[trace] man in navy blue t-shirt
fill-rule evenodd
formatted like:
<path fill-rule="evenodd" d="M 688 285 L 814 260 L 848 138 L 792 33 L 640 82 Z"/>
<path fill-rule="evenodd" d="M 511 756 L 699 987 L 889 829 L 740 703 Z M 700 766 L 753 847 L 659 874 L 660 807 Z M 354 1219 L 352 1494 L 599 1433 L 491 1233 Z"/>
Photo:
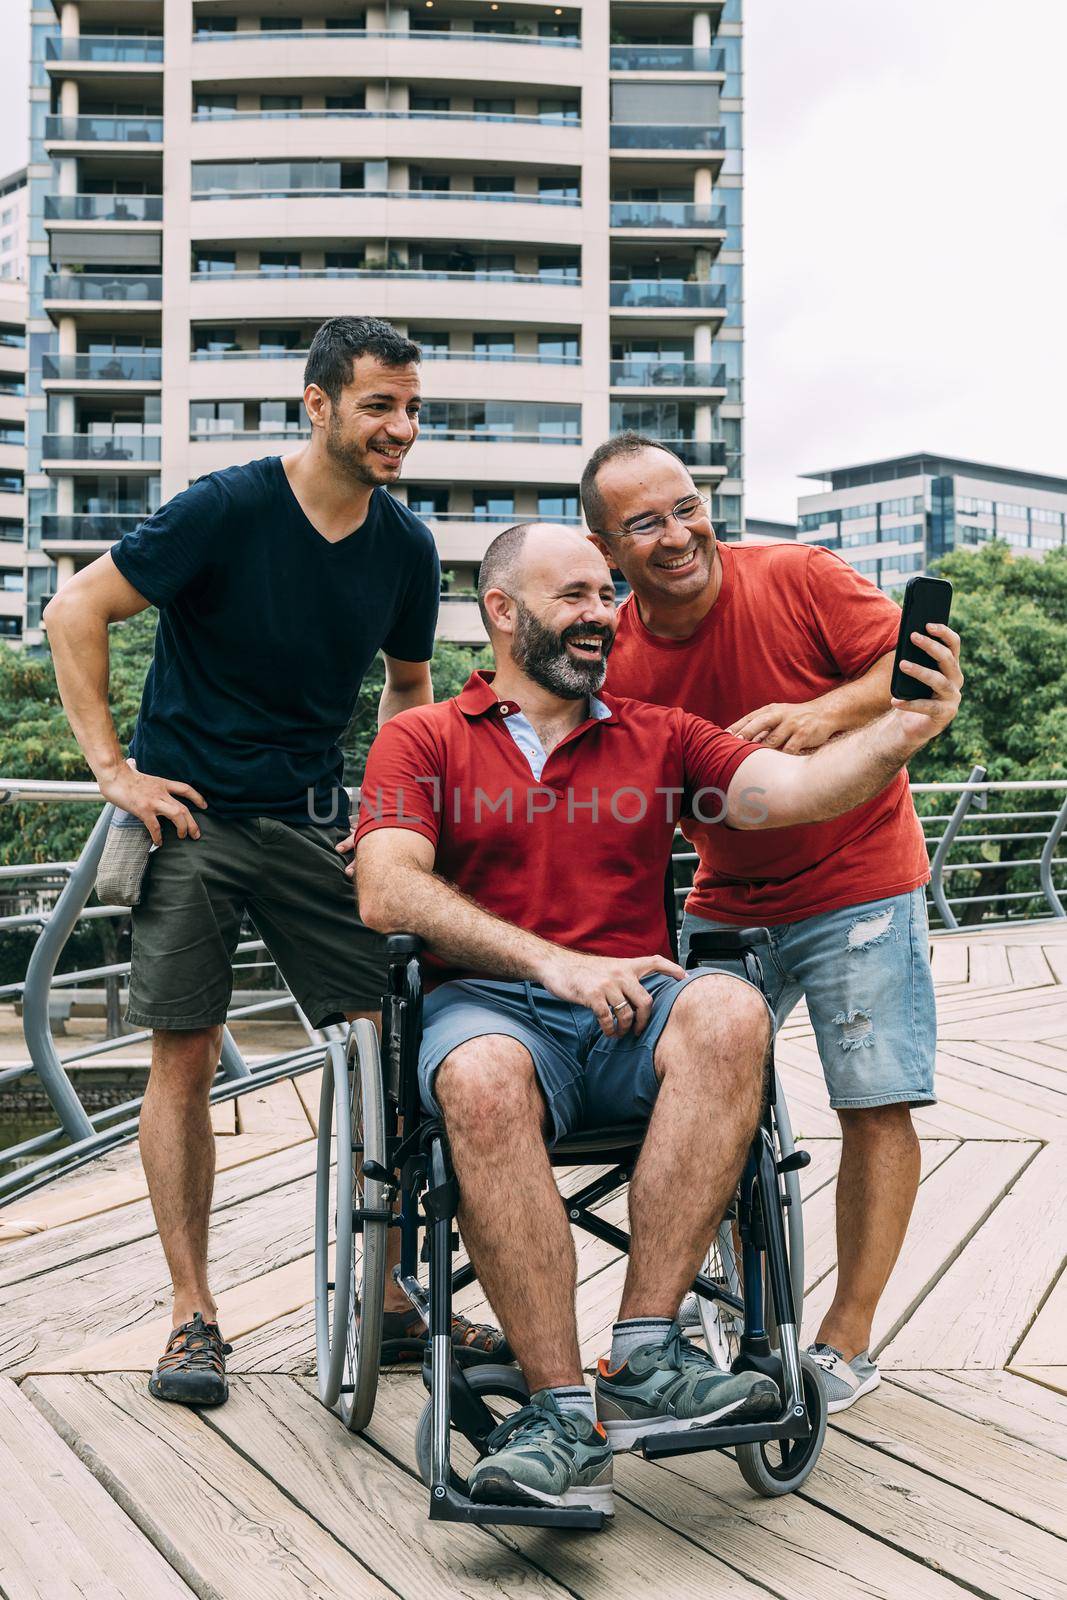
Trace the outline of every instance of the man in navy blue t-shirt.
<path fill-rule="evenodd" d="M 381 649 L 387 669 L 378 722 L 433 699 L 430 671 L 440 586 L 439 562 L 430 530 L 389 493 L 418 434 L 420 350 L 384 321 L 340 317 L 318 329 L 306 362 L 304 402 L 311 424 L 311 439 L 287 457 L 267 457 L 199 479 L 64 585 L 45 611 L 61 696 L 72 727 L 104 796 L 162 847 L 151 855 L 134 913 L 128 1022 L 153 1030 L 152 1069 L 140 1119 L 141 1154 L 174 1289 L 173 1332 L 149 1385 L 157 1397 L 207 1405 L 226 1399 L 225 1354 L 207 1274 L 207 1240 L 215 1157 L 207 1096 L 218 1062 L 242 918 L 249 913 L 305 1014 L 315 1026 L 379 1010 L 384 983 L 383 940 L 360 922 L 346 858 L 353 848 L 339 744 L 372 658 Z M 154 651 L 128 762 L 108 708 L 108 627 L 151 606 L 160 611 Z M 401 1315 L 391 1296 L 394 1341 L 405 1352 L 425 1330 Z M 458 1334 L 499 1356 L 492 1329 Z"/>

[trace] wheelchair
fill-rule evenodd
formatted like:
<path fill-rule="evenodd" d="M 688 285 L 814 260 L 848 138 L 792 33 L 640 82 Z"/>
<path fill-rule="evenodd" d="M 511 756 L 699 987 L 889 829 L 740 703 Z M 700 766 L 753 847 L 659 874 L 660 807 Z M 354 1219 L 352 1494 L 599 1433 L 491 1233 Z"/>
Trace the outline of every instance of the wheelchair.
<path fill-rule="evenodd" d="M 371 1421 L 377 1391 L 389 1229 L 400 1230 L 400 1262 L 393 1274 L 431 1333 L 422 1377 L 429 1394 L 416 1433 L 416 1460 L 429 1492 L 430 1519 L 481 1524 L 600 1528 L 605 1514 L 594 1508 L 475 1504 L 452 1452 L 460 1450 L 468 1470 L 485 1452 L 487 1438 L 504 1416 L 528 1401 L 528 1390 L 517 1366 L 460 1366 L 450 1341 L 453 1295 L 476 1280 L 470 1263 L 454 1267 L 458 1191 L 443 1123 L 421 1107 L 417 1078 L 423 989 L 417 937 L 399 933 L 388 938 L 388 981 L 383 1001 L 381 1049 L 373 1024 L 362 1018 L 326 1054 L 319 1113 L 315 1247 L 315 1315 L 319 1398 L 354 1433 Z M 814 1467 L 825 1437 L 827 1408 L 819 1369 L 799 1348 L 797 1311 L 803 1292 L 803 1237 L 798 1172 L 811 1161 L 808 1152 L 795 1148 L 772 1057 L 762 1113 L 733 1202 L 693 1286 L 689 1322 L 720 1367 L 768 1374 L 780 1387 L 781 1411 L 772 1421 L 716 1424 L 644 1437 L 640 1449 L 649 1461 L 704 1450 L 732 1450 L 745 1481 L 762 1496 L 779 1496 L 799 1488 Z M 630 1237 L 593 1209 L 627 1184 L 640 1151 L 645 1125 L 624 1124 L 567 1136 L 549 1151 L 553 1167 L 607 1167 L 564 1201 L 571 1224 L 626 1253 Z M 729 962 L 762 989 L 761 929 L 700 933 L 693 938 L 687 965 Z"/>

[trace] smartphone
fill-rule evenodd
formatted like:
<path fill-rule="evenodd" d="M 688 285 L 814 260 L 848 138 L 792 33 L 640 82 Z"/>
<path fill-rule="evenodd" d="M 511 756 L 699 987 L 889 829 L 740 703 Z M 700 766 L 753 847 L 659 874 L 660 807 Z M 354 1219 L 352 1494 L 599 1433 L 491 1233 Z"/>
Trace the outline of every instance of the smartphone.
<path fill-rule="evenodd" d="M 891 694 L 895 699 L 914 700 L 931 697 L 928 686 L 900 670 L 900 663 L 905 660 L 926 667 L 935 666 L 934 660 L 911 640 L 912 632 L 925 633 L 928 622 L 948 624 L 953 590 L 950 581 L 917 575 L 910 579 L 906 585 L 891 682 Z"/>

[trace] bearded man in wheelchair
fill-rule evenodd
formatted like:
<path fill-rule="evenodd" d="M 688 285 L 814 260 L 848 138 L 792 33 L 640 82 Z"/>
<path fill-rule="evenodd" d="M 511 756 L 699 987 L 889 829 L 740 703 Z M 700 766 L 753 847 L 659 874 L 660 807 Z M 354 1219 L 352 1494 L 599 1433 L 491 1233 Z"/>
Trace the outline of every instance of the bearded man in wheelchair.
<path fill-rule="evenodd" d="M 777 1383 L 760 1371 L 725 1371 L 682 1333 L 677 1316 L 734 1194 L 761 1115 L 773 1018 L 756 984 L 721 969 L 683 970 L 674 960 L 662 887 L 680 815 L 745 829 L 821 821 L 875 795 L 953 717 L 959 698 L 958 644 L 929 642 L 931 695 L 807 756 L 790 756 L 741 740 L 684 711 L 600 694 L 616 622 L 612 575 L 597 549 L 573 529 L 526 523 L 497 536 L 480 566 L 479 598 L 496 672 L 477 671 L 454 700 L 401 713 L 381 729 L 367 763 L 357 835 L 356 868 L 361 916 L 375 930 L 415 934 L 424 942 L 425 995 L 418 1084 L 426 1112 L 443 1119 L 459 1191 L 458 1218 L 473 1266 L 525 1377 L 532 1398 L 468 1479 L 472 1502 L 593 1506 L 611 1512 L 612 1456 L 654 1434 L 766 1418 L 781 1407 Z M 646 1124 L 629 1191 L 630 1252 L 617 1318 L 591 1394 L 583 1376 L 575 1312 L 576 1260 L 566 1209 L 553 1177 L 548 1147 L 581 1129 Z"/>

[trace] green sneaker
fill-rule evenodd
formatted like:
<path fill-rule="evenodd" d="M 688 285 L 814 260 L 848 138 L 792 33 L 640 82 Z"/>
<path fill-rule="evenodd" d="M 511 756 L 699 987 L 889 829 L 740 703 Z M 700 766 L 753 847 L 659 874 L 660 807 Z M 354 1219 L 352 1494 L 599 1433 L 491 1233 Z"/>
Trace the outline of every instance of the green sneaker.
<path fill-rule="evenodd" d="M 587 1506 L 613 1515 L 613 1454 L 602 1429 L 580 1413 L 560 1410 L 555 1397 L 549 1390 L 535 1391 L 528 1404 L 509 1417 L 488 1435 L 488 1454 L 476 1465 L 467 1483 L 472 1501 L 500 1505 L 547 1504 L 557 1506 Z"/>
<path fill-rule="evenodd" d="M 716 1366 L 704 1351 L 686 1339 L 676 1320 L 662 1344 L 639 1346 L 617 1370 L 611 1371 L 606 1361 L 600 1360 L 596 1389 L 597 1412 L 613 1451 L 629 1450 L 647 1435 L 678 1431 L 713 1423 L 729 1415 L 737 1421 L 752 1421 L 775 1414 L 782 1407 L 778 1387 L 770 1378 L 753 1372 L 729 1373 Z"/>

